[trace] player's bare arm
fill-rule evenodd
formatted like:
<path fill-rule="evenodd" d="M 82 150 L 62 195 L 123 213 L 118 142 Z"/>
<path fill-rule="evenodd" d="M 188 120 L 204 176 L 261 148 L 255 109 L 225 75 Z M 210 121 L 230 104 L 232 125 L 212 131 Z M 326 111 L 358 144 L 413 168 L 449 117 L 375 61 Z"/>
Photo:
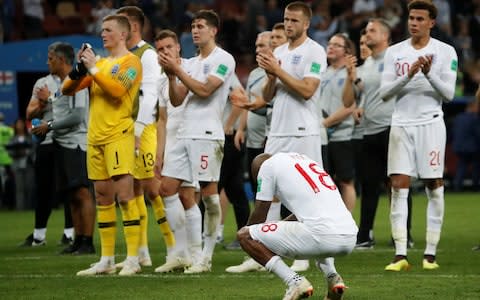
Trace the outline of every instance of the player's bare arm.
<path fill-rule="evenodd" d="M 241 151 L 241 147 L 245 142 L 245 130 L 247 126 L 247 121 L 248 113 L 246 110 L 242 110 L 239 121 L 239 125 L 235 134 L 234 140 L 234 144 L 237 149 Z"/>
<path fill-rule="evenodd" d="M 26 110 L 26 117 L 30 120 L 34 118 L 43 116 L 44 111 L 48 103 L 48 98 L 50 95 L 50 91 L 49 91 L 47 86 L 45 85 L 44 87 L 36 88 L 33 92 L 33 94 L 31 100 L 30 100 Z"/>
<path fill-rule="evenodd" d="M 187 88 L 200 98 L 205 99 L 211 96 L 223 83 L 223 81 L 217 77 L 211 75 L 207 77 L 207 81 L 203 82 L 196 80 L 188 75 L 183 69 L 180 69 L 178 73 L 176 73 L 177 76 Z"/>
<path fill-rule="evenodd" d="M 248 221 L 247 225 L 257 224 L 264 223 L 266 219 L 267 214 L 271 204 L 271 201 L 266 201 L 256 200 L 254 210 L 251 215 Z"/>
<path fill-rule="evenodd" d="M 160 178 L 161 171 L 163 166 L 163 162 L 165 146 L 166 134 L 166 130 L 167 114 L 166 107 L 158 107 L 159 118 L 157 122 L 157 149 L 155 163 L 154 171 L 157 178 Z"/>
<path fill-rule="evenodd" d="M 342 96 L 343 103 L 346 107 L 350 107 L 355 101 L 355 96 L 354 85 L 357 79 L 356 65 L 357 61 L 356 57 L 352 55 L 347 55 L 346 60 L 347 79 L 345 82 L 343 93 L 343 98 Z"/>
<path fill-rule="evenodd" d="M 349 107 L 342 106 L 344 107 L 342 107 L 326 118 L 324 119 L 323 124 L 326 128 L 332 127 L 333 126 L 341 122 L 351 115 L 353 115 L 352 114 L 356 108 L 356 104 L 354 103 Z"/>

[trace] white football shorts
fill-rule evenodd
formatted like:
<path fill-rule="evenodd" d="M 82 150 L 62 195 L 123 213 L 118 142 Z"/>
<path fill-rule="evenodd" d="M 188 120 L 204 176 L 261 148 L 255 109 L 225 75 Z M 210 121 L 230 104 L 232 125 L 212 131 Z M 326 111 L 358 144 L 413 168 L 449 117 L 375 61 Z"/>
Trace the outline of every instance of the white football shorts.
<path fill-rule="evenodd" d="M 347 235 L 331 234 L 317 230 L 312 225 L 296 221 L 278 221 L 252 225 L 248 226 L 251 237 L 265 245 L 269 249 L 276 254 L 280 256 L 295 259 L 305 259 L 316 258 L 316 259 L 333 256 L 346 255 L 352 251 L 356 242 L 356 235 Z"/>
<path fill-rule="evenodd" d="M 163 165 L 162 176 L 165 176 L 180 179 L 189 182 L 218 182 L 220 174 L 220 170 L 223 157 L 223 140 L 182 139 L 178 139 L 176 144 L 170 150 Z"/>
<path fill-rule="evenodd" d="M 423 179 L 428 179 L 443 178 L 445 159 L 446 135 L 446 129 L 443 119 L 438 120 L 440 121 L 423 125 L 409 126 L 392 126 L 390 131 L 388 153 L 388 164 L 387 171 L 388 175 L 395 174 L 402 174 Z"/>

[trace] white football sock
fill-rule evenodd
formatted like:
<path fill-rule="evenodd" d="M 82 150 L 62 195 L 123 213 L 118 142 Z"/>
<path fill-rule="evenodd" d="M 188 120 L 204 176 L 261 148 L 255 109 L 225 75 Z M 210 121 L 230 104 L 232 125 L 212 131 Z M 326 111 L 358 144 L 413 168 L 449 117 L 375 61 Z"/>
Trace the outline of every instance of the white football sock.
<path fill-rule="evenodd" d="M 213 195 L 207 196 L 202 198 L 203 202 L 205 206 L 204 223 L 204 247 L 202 253 L 205 260 L 210 261 L 213 255 L 214 250 L 216 243 L 216 236 L 220 222 L 221 215 L 220 199 L 218 193 Z"/>
<path fill-rule="evenodd" d="M 316 265 L 324 274 L 326 278 L 330 275 L 332 274 L 336 274 L 338 272 L 337 271 L 334 264 L 334 258 L 332 257 L 328 257 L 324 259 L 320 259 L 316 260 Z"/>
<path fill-rule="evenodd" d="M 73 227 L 71 228 L 64 228 L 64 233 L 66 237 L 72 239 L 74 235 L 74 229 Z"/>
<path fill-rule="evenodd" d="M 45 228 L 35 228 L 33 234 L 33 238 L 37 240 L 45 240 L 46 236 L 46 233 L 47 229 Z"/>
<path fill-rule="evenodd" d="M 408 207 L 407 200 L 409 189 L 402 188 L 400 189 L 396 189 L 392 188 L 392 193 L 391 206 L 390 217 L 392 232 L 392 236 L 394 240 L 395 244 L 395 251 L 396 255 L 400 255 L 407 256 L 407 227 Z"/>
<path fill-rule="evenodd" d="M 426 244 L 425 254 L 430 255 L 436 255 L 436 251 L 438 243 L 440 239 L 441 228 L 443 223 L 444 207 L 444 187 L 442 186 L 432 190 L 425 188 L 428 200 L 427 213 L 427 221 Z"/>
<path fill-rule="evenodd" d="M 176 243 L 174 247 L 168 248 L 167 246 L 167 256 L 177 255 L 185 257 L 188 256 L 187 240 L 186 225 L 186 220 L 185 211 L 177 193 L 171 196 L 165 197 L 164 196 L 165 210 L 166 217 L 174 234 Z"/>
<path fill-rule="evenodd" d="M 199 205 L 195 205 L 185 211 L 186 223 L 186 231 L 188 247 L 190 254 L 195 263 L 201 257 L 202 247 L 202 237 L 201 226 L 202 218 L 200 210 L 198 206 Z"/>
<path fill-rule="evenodd" d="M 283 280 L 287 285 L 291 285 L 294 281 L 296 277 L 299 277 L 299 275 L 288 267 L 282 259 L 278 256 L 274 256 L 265 264 L 265 268 L 269 271 L 275 274 Z"/>

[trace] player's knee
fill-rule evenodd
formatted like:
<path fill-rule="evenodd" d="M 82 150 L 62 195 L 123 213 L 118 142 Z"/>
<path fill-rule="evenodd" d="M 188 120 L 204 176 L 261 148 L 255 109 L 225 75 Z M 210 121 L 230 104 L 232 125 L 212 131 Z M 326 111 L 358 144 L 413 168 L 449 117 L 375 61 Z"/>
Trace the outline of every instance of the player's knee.
<path fill-rule="evenodd" d="M 391 178 L 391 187 L 395 189 L 408 188 L 409 188 L 410 183 L 410 179 L 408 176 L 404 175 L 392 175 Z"/>
<path fill-rule="evenodd" d="M 442 186 L 443 186 L 443 179 L 439 178 L 435 179 L 429 179 L 425 181 L 425 184 L 428 189 L 433 190 L 434 190 Z"/>
<path fill-rule="evenodd" d="M 237 235 L 237 240 L 241 243 L 249 239 L 251 239 L 248 226 L 245 226 L 238 230 Z"/>

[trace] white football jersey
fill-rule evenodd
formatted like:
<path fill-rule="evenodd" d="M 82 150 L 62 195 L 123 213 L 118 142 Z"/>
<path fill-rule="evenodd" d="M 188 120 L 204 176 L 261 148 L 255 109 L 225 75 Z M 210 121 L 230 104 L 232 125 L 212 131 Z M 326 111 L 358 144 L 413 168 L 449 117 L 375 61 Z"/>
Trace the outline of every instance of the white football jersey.
<path fill-rule="evenodd" d="M 229 91 L 231 85 L 232 75 L 235 70 L 235 62 L 233 56 L 217 46 L 209 55 L 208 57 L 204 58 L 197 56 L 189 60 L 186 69 L 190 76 L 196 80 L 202 82 L 206 82 L 209 76 L 215 76 L 224 82 L 210 97 L 203 99 L 189 91 L 184 101 L 186 101 L 184 113 L 184 119 L 178 133 L 178 138 L 208 139 L 211 140 L 224 140 L 224 135 L 222 118 Z"/>
<path fill-rule="evenodd" d="M 449 101 L 453 98 L 455 87 L 458 64 L 458 60 L 457 55 L 453 47 L 431 37 L 429 43 L 422 49 L 415 49 L 411 44 L 411 38 L 390 47 L 386 51 L 380 91 L 381 96 L 385 99 L 396 96 L 395 106 L 392 118 L 392 126 L 406 126 L 419 125 L 431 123 L 442 118 L 443 115 L 442 106 L 443 101 Z M 426 56 L 433 55 L 433 62 L 427 78 L 420 69 L 409 81 L 408 76 L 408 72 L 412 64 L 421 56 Z"/>
<path fill-rule="evenodd" d="M 318 124 L 319 123 L 315 105 L 312 100 L 317 96 L 320 89 L 320 84 L 311 99 L 306 100 L 298 94 L 286 86 L 277 78 L 276 87 L 276 93 L 274 97 L 275 105 L 273 106 L 271 126 L 269 132 L 269 136 L 297 136 L 320 135 L 320 130 Z M 327 68 L 326 55 L 324 48 L 314 41 L 308 37 L 303 44 L 290 51 L 288 43 L 275 48 L 274 55 L 279 61 L 282 69 L 292 76 L 297 79 L 302 79 L 306 77 L 312 77 L 320 80 L 320 75 Z"/>
<path fill-rule="evenodd" d="M 167 114 L 166 133 L 166 144 L 166 148 L 170 148 L 176 141 L 176 137 L 181 123 L 183 119 L 183 112 L 185 107 L 186 101 L 183 101 L 181 105 L 175 107 L 171 103 L 169 97 L 169 90 L 168 79 L 166 74 L 162 73 L 159 79 L 158 88 L 159 103 L 159 107 L 166 107 Z M 186 60 L 182 58 L 182 68 L 186 68 Z"/>
<path fill-rule="evenodd" d="M 320 164 L 305 156 L 297 153 L 279 153 L 274 155 L 263 163 L 258 174 L 258 185 L 256 199 L 264 201 L 272 201 L 273 197 L 277 196 L 281 203 L 293 213 L 299 221 L 332 234 L 356 234 L 357 228 L 352 216 L 345 206 L 338 189 L 331 177 L 323 169 Z"/>
<path fill-rule="evenodd" d="M 141 93 L 139 101 L 139 108 L 137 118 L 138 121 L 146 125 L 155 123 L 157 111 L 156 111 L 155 107 L 157 103 L 158 96 L 157 83 L 162 70 L 158 62 L 158 55 L 154 49 L 149 48 L 146 49 L 141 58 L 142 68 L 142 80 L 140 89 Z M 137 46 L 142 47 L 146 42 L 142 40 Z"/>

